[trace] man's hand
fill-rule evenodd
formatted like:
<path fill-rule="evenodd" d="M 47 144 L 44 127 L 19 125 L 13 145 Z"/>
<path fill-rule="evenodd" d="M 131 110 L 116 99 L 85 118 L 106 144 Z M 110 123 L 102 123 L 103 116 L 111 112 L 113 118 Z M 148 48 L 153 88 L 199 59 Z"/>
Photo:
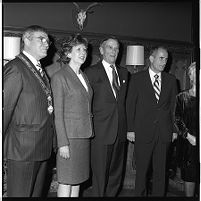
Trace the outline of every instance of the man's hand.
<path fill-rule="evenodd" d="M 127 132 L 127 139 L 131 142 L 135 142 L 135 133 L 133 132 Z"/>
<path fill-rule="evenodd" d="M 177 133 L 173 133 L 172 137 L 172 141 L 173 143 L 175 139 L 176 140 L 178 136 L 178 134 Z"/>
<path fill-rule="evenodd" d="M 192 135 L 189 133 L 188 133 L 186 138 L 189 142 L 191 145 L 195 146 L 196 144 L 196 137 Z"/>
<path fill-rule="evenodd" d="M 69 146 L 63 146 L 59 148 L 59 153 L 62 158 L 66 159 L 70 158 L 70 151 Z"/>

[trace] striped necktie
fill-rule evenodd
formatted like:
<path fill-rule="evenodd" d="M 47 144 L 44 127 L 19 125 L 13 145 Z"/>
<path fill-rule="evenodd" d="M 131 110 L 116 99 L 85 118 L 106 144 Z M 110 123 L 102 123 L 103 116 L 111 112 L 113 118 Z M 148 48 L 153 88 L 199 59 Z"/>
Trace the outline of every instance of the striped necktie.
<path fill-rule="evenodd" d="M 117 98 L 118 96 L 118 92 L 120 88 L 119 84 L 118 83 L 118 76 L 115 70 L 113 65 L 110 65 L 110 66 L 112 69 L 112 74 L 113 78 L 112 81 L 112 85 L 116 95 Z"/>
<path fill-rule="evenodd" d="M 40 73 L 43 78 L 44 75 L 44 71 L 42 69 L 40 62 L 39 62 L 36 64 L 37 68 L 37 69 Z"/>
<path fill-rule="evenodd" d="M 153 84 L 153 89 L 154 87 L 155 95 L 157 100 L 157 104 L 158 103 L 160 95 L 160 91 L 159 82 L 158 77 L 159 79 L 159 75 L 155 74 L 154 76 L 155 80 Z"/>

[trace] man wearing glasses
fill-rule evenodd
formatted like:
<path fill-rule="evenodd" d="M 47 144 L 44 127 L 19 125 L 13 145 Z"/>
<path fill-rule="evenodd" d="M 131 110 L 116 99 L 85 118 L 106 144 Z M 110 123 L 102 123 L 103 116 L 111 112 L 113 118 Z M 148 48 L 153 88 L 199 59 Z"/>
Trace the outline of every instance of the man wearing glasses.
<path fill-rule="evenodd" d="M 46 30 L 39 26 L 35 25 L 27 28 L 22 35 L 23 49 L 21 53 L 13 60 L 7 63 L 4 68 L 4 105 L 3 109 L 4 121 L 4 130 L 3 134 L 4 142 L 4 154 L 7 161 L 8 172 L 7 179 L 7 193 L 8 197 L 41 197 L 42 195 L 47 169 L 47 163 L 52 151 L 55 137 L 53 123 L 53 112 L 52 95 L 49 82 L 45 72 L 41 69 L 40 60 L 47 56 L 47 51 L 50 44 Z"/>

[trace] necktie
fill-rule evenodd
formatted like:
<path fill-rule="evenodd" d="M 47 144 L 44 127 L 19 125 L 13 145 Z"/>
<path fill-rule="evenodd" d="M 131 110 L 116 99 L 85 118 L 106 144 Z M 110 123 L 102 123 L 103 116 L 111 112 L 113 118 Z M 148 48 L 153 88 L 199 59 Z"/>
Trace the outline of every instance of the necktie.
<path fill-rule="evenodd" d="M 119 89 L 120 89 L 120 87 L 118 83 L 118 77 L 113 65 L 110 65 L 110 66 L 112 69 L 112 76 L 113 74 L 112 85 L 114 90 L 116 94 L 116 98 L 117 98 Z"/>
<path fill-rule="evenodd" d="M 154 89 L 156 98 L 157 99 L 157 103 L 158 103 L 160 94 L 159 79 L 158 81 L 159 75 L 155 74 L 155 76 L 154 74 L 155 80 L 153 84 Z"/>
<path fill-rule="evenodd" d="M 43 78 L 44 74 L 44 73 L 41 66 L 40 62 L 38 62 L 36 66 L 37 66 L 37 68 Z"/>

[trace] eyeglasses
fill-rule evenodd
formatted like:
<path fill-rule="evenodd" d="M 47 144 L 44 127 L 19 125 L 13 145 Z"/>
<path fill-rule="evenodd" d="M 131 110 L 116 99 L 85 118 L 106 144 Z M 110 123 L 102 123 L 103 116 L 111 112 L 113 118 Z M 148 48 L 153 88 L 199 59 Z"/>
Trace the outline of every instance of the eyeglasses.
<path fill-rule="evenodd" d="M 52 43 L 50 40 L 45 38 L 41 36 L 37 37 L 34 38 L 38 38 L 42 44 L 45 44 L 46 43 L 50 46 Z"/>

